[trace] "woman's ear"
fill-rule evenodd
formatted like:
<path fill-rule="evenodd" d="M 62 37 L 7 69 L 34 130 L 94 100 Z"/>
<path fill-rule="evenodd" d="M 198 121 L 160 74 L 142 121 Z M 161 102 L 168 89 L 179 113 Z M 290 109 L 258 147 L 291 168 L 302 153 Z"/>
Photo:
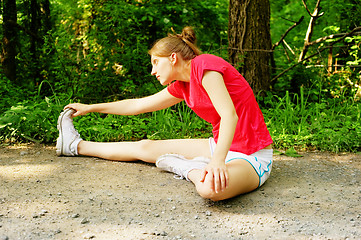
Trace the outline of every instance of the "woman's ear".
<path fill-rule="evenodd" d="M 178 60 L 178 58 L 177 53 L 174 52 L 170 55 L 169 59 L 170 57 L 170 61 L 174 66 Z"/>

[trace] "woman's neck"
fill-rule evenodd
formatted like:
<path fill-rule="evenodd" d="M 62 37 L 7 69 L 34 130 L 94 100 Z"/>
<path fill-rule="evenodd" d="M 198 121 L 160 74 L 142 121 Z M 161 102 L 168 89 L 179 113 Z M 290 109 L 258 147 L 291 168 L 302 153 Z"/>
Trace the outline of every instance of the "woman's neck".
<path fill-rule="evenodd" d="M 191 60 L 186 60 L 188 61 L 183 61 L 179 62 L 178 75 L 176 80 L 185 82 L 189 82 L 190 81 L 191 67 Z"/>

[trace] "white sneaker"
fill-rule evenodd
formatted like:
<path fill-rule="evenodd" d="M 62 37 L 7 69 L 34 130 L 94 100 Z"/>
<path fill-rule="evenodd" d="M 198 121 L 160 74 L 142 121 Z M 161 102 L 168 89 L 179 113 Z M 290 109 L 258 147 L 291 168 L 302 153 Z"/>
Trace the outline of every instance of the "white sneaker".
<path fill-rule="evenodd" d="M 59 131 L 59 136 L 57 140 L 56 149 L 56 154 L 59 156 L 63 155 L 68 156 L 74 156 L 78 155 L 78 152 L 77 147 L 79 143 L 82 139 L 81 139 L 79 134 L 75 128 L 74 127 L 73 123 L 72 114 L 76 111 L 67 107 L 60 115 L 58 119 L 57 126 L 57 127 Z"/>
<path fill-rule="evenodd" d="M 188 176 L 188 174 L 191 170 L 196 169 L 203 169 L 210 161 L 210 159 L 203 157 L 197 157 L 193 159 L 189 160 L 184 157 L 184 156 L 176 154 L 166 154 L 159 157 L 156 162 L 156 166 L 162 170 L 170 172 L 175 173 L 178 179 L 182 179 L 184 178 L 188 181 L 189 181 Z"/>

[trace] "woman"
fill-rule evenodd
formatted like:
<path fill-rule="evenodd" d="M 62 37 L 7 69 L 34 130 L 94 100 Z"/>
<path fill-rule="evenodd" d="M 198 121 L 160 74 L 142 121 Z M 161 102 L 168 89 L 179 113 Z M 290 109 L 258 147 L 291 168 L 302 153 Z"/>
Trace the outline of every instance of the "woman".
<path fill-rule="evenodd" d="M 181 34 L 170 35 L 157 41 L 149 52 L 151 56 L 152 73 L 162 85 L 168 85 L 165 89 L 153 95 L 144 98 L 124 100 L 115 102 L 89 105 L 75 103 L 65 106 L 65 110 L 60 116 L 58 121 L 59 137 L 57 143 L 57 154 L 70 156 L 79 155 L 92 156 L 111 160 L 126 161 L 140 160 L 151 163 L 164 170 L 172 172 L 194 183 L 197 191 L 202 197 L 216 201 L 226 199 L 255 190 L 265 182 L 271 172 L 273 150 L 271 146 L 272 140 L 252 91 L 245 79 L 239 74 L 235 68 L 221 58 L 207 54 L 201 54 L 195 44 L 196 37 L 192 27 L 185 27 Z M 72 118 L 92 112 L 123 115 L 133 115 L 160 110 L 174 105 L 184 100 L 195 113 L 205 120 L 211 123 L 213 127 L 213 138 L 206 139 L 144 140 L 134 142 L 102 143 L 83 141 L 73 126 Z"/>

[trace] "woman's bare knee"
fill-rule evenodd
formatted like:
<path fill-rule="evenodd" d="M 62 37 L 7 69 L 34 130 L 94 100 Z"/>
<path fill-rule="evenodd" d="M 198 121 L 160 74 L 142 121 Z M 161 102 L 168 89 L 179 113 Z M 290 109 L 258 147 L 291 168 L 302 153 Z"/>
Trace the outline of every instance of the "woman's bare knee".
<path fill-rule="evenodd" d="M 201 189 L 197 189 L 198 194 L 203 198 L 213 200 L 215 198 L 216 194 L 212 189 L 203 188 Z"/>
<path fill-rule="evenodd" d="M 199 194 L 202 198 L 207 199 L 214 201 L 218 201 L 223 200 L 231 197 L 227 195 L 227 193 L 223 191 L 223 192 L 216 193 L 214 190 L 209 187 L 207 188 L 205 187 L 201 189 L 197 189 L 198 194 Z"/>
<path fill-rule="evenodd" d="M 152 144 L 154 141 L 155 140 L 144 139 L 143 140 L 137 141 L 136 144 L 138 144 L 139 150 L 144 151 L 149 151 L 149 148 L 150 150 Z"/>
<path fill-rule="evenodd" d="M 212 182 L 206 179 L 204 182 L 200 182 L 197 184 L 196 185 L 196 189 L 198 193 L 202 198 L 209 199 L 213 201 L 217 201 L 225 199 L 224 193 L 225 193 L 224 191 L 220 192 L 217 193 L 213 188 Z"/>
<path fill-rule="evenodd" d="M 137 152 L 139 160 L 145 161 L 148 162 L 155 162 L 155 160 L 157 157 L 155 151 L 154 142 L 155 142 L 154 140 L 145 139 L 135 142 L 138 146 L 137 145 L 138 152 Z"/>

